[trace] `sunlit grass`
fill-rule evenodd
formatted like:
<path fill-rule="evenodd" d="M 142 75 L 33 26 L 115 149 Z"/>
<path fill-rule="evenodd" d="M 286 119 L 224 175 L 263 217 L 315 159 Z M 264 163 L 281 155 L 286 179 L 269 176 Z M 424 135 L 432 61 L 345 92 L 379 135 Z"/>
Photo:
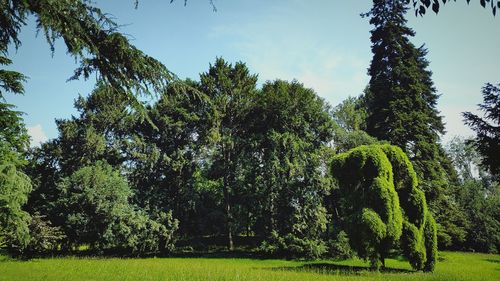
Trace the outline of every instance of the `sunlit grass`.
<path fill-rule="evenodd" d="M 434 273 L 412 272 L 407 262 L 391 259 L 387 261 L 387 266 L 391 269 L 386 272 L 371 272 L 367 270 L 367 263 L 360 260 L 303 262 L 299 261 L 271 260 L 203 258 L 158 258 L 136 259 L 66 258 L 36 259 L 29 261 L 19 261 L 4 259 L 0 259 L 0 280 L 145 280 L 285 280 L 458 280 L 500 280 L 500 255 L 461 253 L 446 252 L 440 254 L 443 260 L 439 262 Z"/>

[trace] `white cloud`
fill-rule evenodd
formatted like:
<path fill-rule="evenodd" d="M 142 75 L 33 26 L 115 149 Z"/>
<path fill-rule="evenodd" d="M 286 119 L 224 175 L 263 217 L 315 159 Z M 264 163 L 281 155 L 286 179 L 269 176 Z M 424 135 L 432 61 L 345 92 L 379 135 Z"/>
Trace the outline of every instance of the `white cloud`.
<path fill-rule="evenodd" d="M 38 124 L 34 126 L 32 126 L 27 128 L 28 135 L 30 136 L 31 140 L 31 146 L 40 146 L 42 143 L 47 141 L 48 139 L 41 125 L 42 124 Z"/>

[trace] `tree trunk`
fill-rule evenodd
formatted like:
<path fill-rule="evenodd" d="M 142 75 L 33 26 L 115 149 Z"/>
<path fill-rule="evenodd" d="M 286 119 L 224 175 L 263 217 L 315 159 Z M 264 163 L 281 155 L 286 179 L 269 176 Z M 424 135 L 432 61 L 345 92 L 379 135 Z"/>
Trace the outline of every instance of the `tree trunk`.
<path fill-rule="evenodd" d="M 228 241 L 228 251 L 234 251 L 234 246 L 232 232 L 232 215 L 231 211 L 229 186 L 230 182 L 230 177 L 229 173 L 231 172 L 229 168 L 230 158 L 230 153 L 226 150 L 228 150 L 224 145 L 223 148 L 224 162 L 224 167 L 227 169 L 224 174 L 223 183 L 223 193 L 225 204 L 225 209 L 227 224 L 226 222 Z"/>

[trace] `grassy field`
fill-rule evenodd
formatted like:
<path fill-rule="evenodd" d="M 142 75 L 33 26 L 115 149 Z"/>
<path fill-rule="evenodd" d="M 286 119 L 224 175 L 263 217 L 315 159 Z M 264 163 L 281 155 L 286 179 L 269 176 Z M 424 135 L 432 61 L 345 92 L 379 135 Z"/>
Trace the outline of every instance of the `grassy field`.
<path fill-rule="evenodd" d="M 27 280 L 177 280 L 302 280 L 431 280 L 500 280 L 500 255 L 477 254 L 449 252 L 440 253 L 440 260 L 434 273 L 416 273 L 411 271 L 407 262 L 392 259 L 387 261 L 388 271 L 379 273 L 368 271 L 365 262 L 358 260 L 302 262 L 298 261 L 239 259 L 201 258 L 163 258 L 129 259 L 69 258 L 37 259 L 29 261 L 17 261 L 0 258 L 0 280 L 22 281 Z"/>

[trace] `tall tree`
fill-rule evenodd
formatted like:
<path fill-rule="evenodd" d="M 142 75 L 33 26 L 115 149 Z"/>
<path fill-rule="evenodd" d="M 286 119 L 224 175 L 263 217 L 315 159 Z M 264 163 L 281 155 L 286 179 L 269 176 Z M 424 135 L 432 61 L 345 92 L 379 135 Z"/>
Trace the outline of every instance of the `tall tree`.
<path fill-rule="evenodd" d="M 215 126 L 213 138 L 213 159 L 211 169 L 211 173 L 214 178 L 218 178 L 222 180 L 222 191 L 224 199 L 224 210 L 226 217 L 227 228 L 226 232 L 228 239 L 228 249 L 233 250 L 234 246 L 233 237 L 234 231 L 233 226 L 234 222 L 233 211 L 233 195 L 236 191 L 236 174 L 241 144 L 244 137 L 245 126 L 242 120 L 252 96 L 256 90 L 257 75 L 252 75 L 244 63 L 238 62 L 234 66 L 228 63 L 221 58 L 218 58 L 213 66 L 212 64 L 207 72 L 200 75 L 200 91 L 206 94 L 212 101 L 215 111 L 214 116 Z"/>
<path fill-rule="evenodd" d="M 247 142 L 245 158 L 249 159 L 246 167 L 252 167 L 246 173 L 248 185 L 252 187 L 253 201 L 262 202 L 254 212 L 258 214 L 254 229 L 257 233 L 266 237 L 271 245 L 270 249 L 273 253 L 290 256 L 316 258 L 324 252 L 325 247 L 320 238 L 326 227 L 326 212 L 323 199 L 330 191 L 331 183 L 321 158 L 327 143 L 332 139 L 334 123 L 329 113 L 329 106 L 310 89 L 305 88 L 302 84 L 296 81 L 289 82 L 279 80 L 265 83 L 262 90 L 255 96 L 255 103 L 247 117 L 246 124 L 249 131 Z"/>
<path fill-rule="evenodd" d="M 27 201 L 28 195 L 32 188 L 30 179 L 21 170 L 26 163 L 24 156 L 27 150 L 29 143 L 29 138 L 22 117 L 22 113 L 15 110 L 13 105 L 5 103 L 4 93 L 23 94 L 24 90 L 22 83 L 27 79 L 19 72 L 0 69 L 0 248 L 7 247 L 8 249 L 19 253 L 28 245 L 30 237 L 28 227 L 31 218 L 28 213 L 22 210 Z M 7 65 L 12 62 L 0 54 L 0 65 Z"/>
<path fill-rule="evenodd" d="M 432 80 L 432 73 L 428 68 L 429 62 L 424 58 L 427 52 L 424 46 L 417 48 L 410 42 L 410 38 L 415 35 L 414 31 L 406 25 L 405 15 L 407 10 L 406 1 L 402 0 L 374 0 L 372 10 L 368 13 L 371 17 L 370 23 L 374 25 L 371 35 L 373 58 L 368 72 L 371 77 L 366 101 L 368 113 L 367 122 L 367 132 L 380 140 L 386 140 L 395 145 L 401 147 L 411 160 L 417 174 L 420 188 L 424 191 L 430 207 L 439 225 L 440 237 L 451 236 L 460 236 L 460 213 L 453 216 L 448 212 L 453 209 L 453 204 L 449 200 L 447 195 L 449 183 L 455 181 L 455 174 L 449 160 L 438 142 L 440 134 L 444 133 L 444 125 L 436 107 L 438 96 Z M 456 234 L 448 234 L 453 229 L 457 229 Z"/>
<path fill-rule="evenodd" d="M 439 135 L 444 132 L 444 126 L 436 106 L 438 96 L 431 80 L 431 72 L 427 70 L 428 62 L 425 58 L 426 51 L 424 47 L 416 48 L 408 39 L 416 34 L 406 25 L 405 13 L 407 9 L 403 0 L 374 0 L 374 6 L 370 12 L 371 18 L 370 23 L 376 26 L 371 32 L 373 58 L 368 72 L 371 77 L 367 97 L 367 132 L 381 140 L 386 140 L 402 148 L 414 163 L 418 176 L 428 182 L 443 177 L 443 171 L 438 163 L 439 151 L 438 143 Z M 428 197 L 432 191 L 430 187 L 425 188 Z"/>

